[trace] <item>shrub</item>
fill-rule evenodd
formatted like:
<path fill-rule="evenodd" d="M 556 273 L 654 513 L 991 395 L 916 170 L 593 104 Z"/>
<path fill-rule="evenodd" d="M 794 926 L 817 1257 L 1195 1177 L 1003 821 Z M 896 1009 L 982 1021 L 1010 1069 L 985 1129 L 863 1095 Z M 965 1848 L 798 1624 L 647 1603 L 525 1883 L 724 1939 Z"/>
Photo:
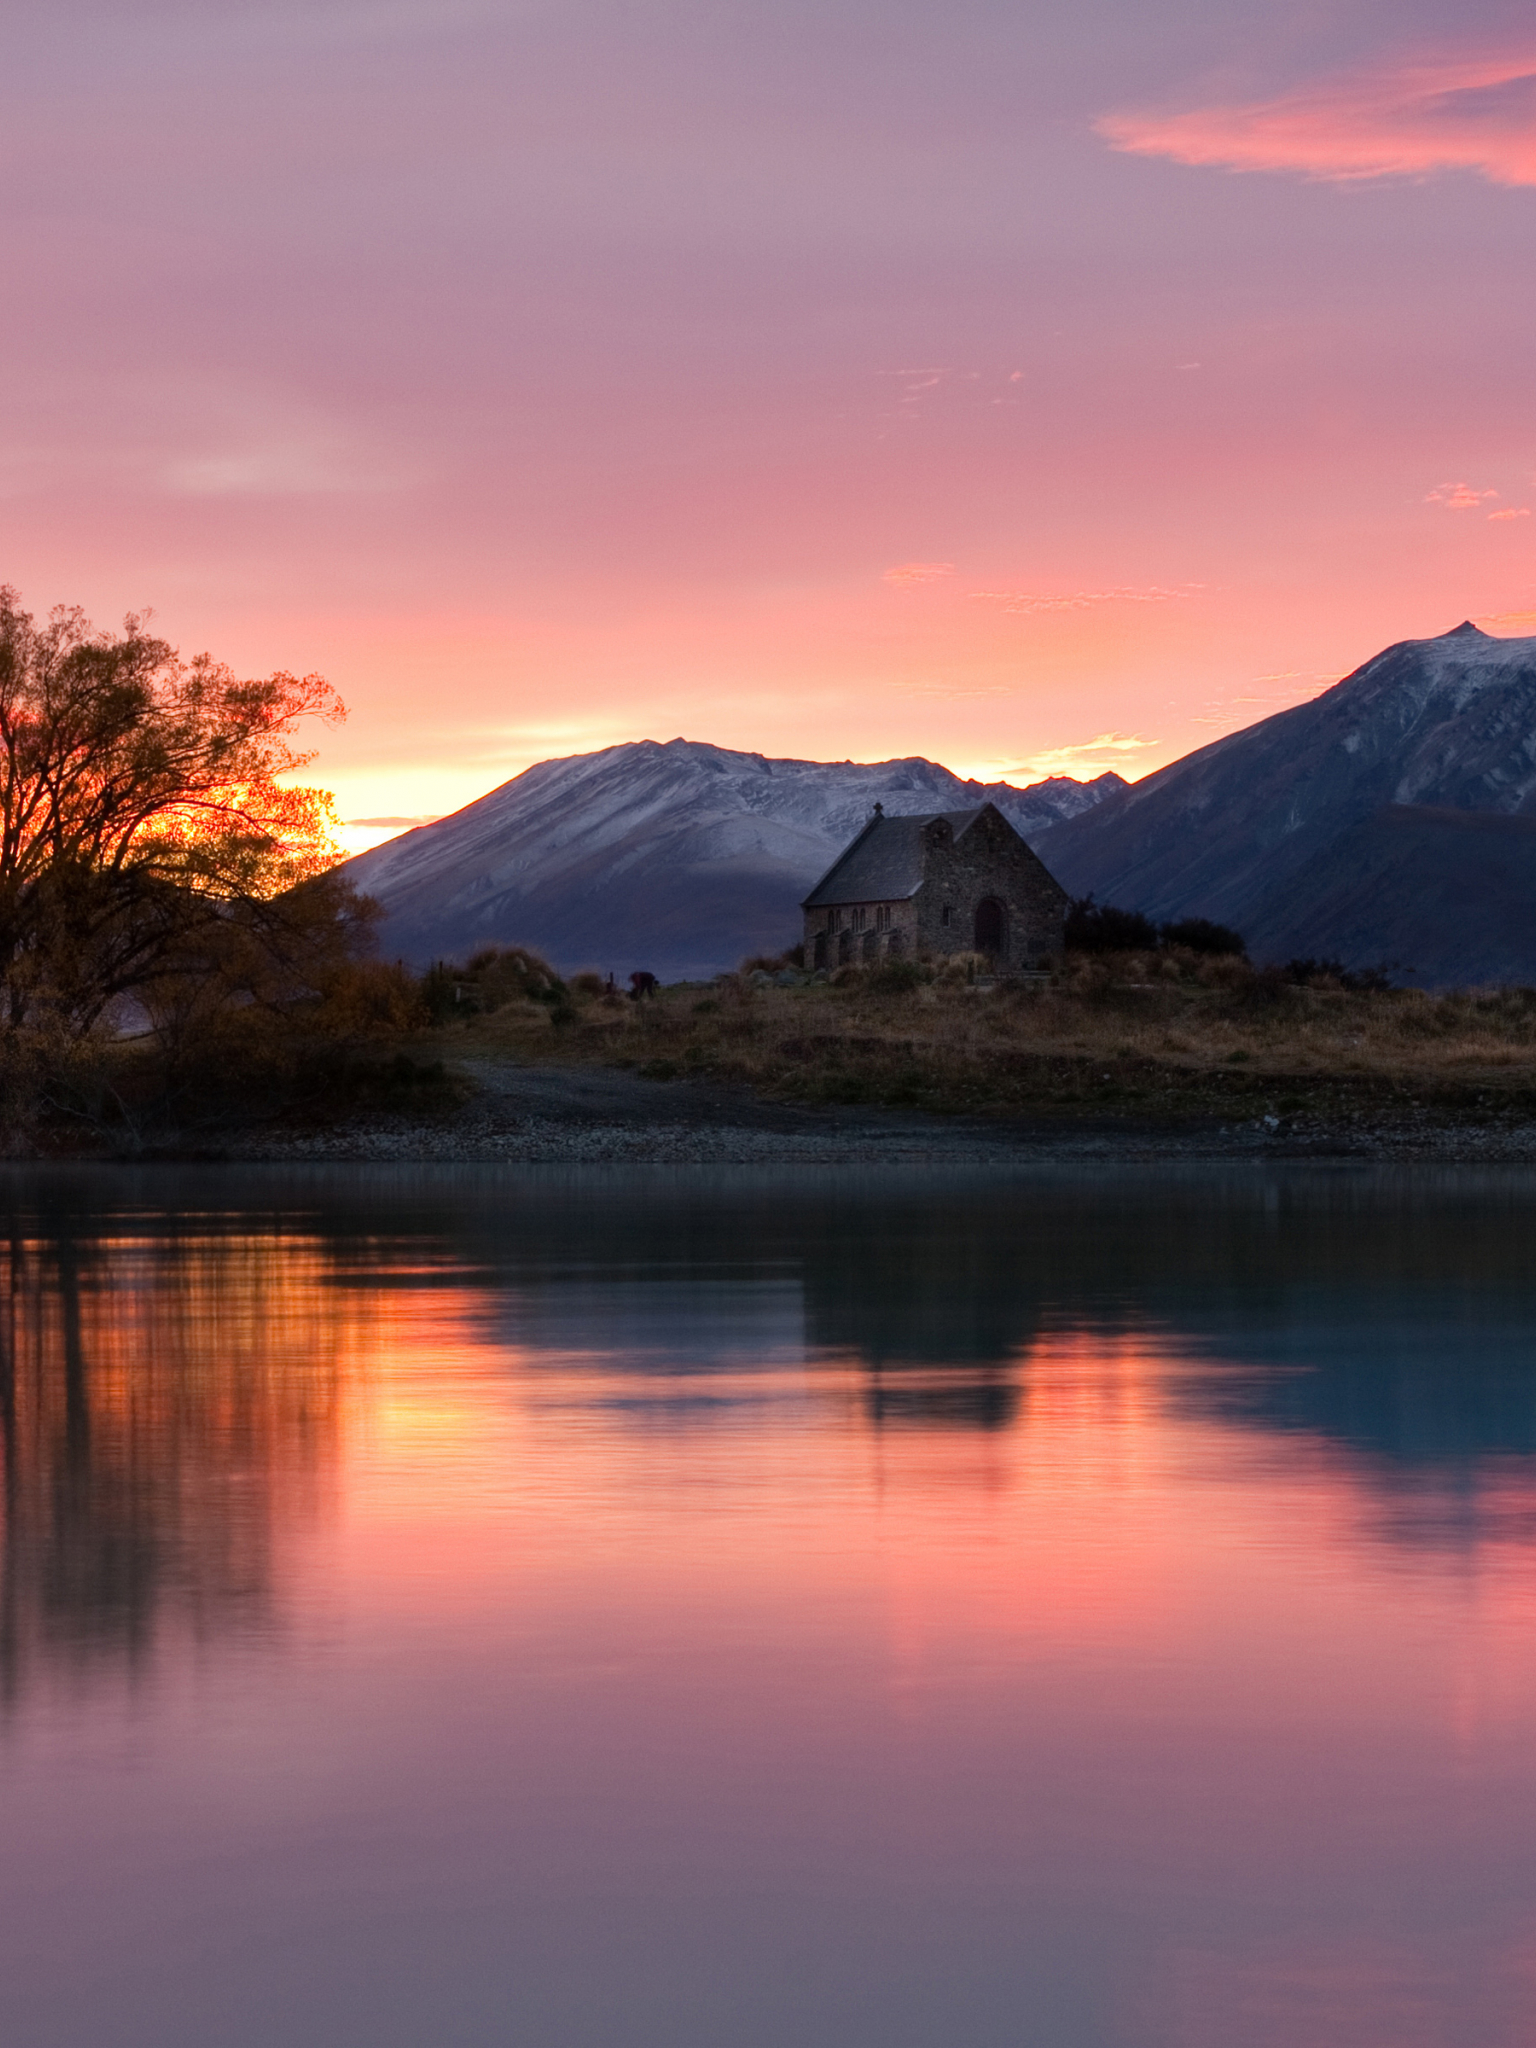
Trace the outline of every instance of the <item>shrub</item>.
<path fill-rule="evenodd" d="M 422 980 L 422 996 L 433 1021 L 493 1012 L 517 1000 L 531 1001 L 556 1009 L 570 1009 L 567 987 L 542 958 L 524 947 L 490 947 L 475 953 L 464 967 L 444 960 L 434 963 Z"/>
<path fill-rule="evenodd" d="M 1280 971 L 1285 980 L 1297 986 L 1336 988 L 1355 993 L 1380 993 L 1394 988 L 1393 973 L 1404 971 L 1394 962 L 1348 970 L 1338 958 L 1292 958 Z"/>
<path fill-rule="evenodd" d="M 774 974 L 788 970 L 802 971 L 804 966 L 804 944 L 796 944 L 775 955 L 756 954 L 743 960 L 738 971 L 743 975 L 759 972 Z"/>
<path fill-rule="evenodd" d="M 375 1039 L 414 1029 L 429 1021 L 421 984 L 401 964 L 359 960 L 335 967 L 320 983 L 319 1001 L 313 1012 L 314 1025 L 329 1038 L 349 1040 Z"/>
<path fill-rule="evenodd" d="M 1246 957 L 1247 945 L 1238 931 L 1202 917 L 1190 917 L 1165 923 L 1160 928 L 1160 938 L 1163 946 L 1174 946 L 1205 955 Z"/>
<path fill-rule="evenodd" d="M 867 970 L 864 977 L 864 986 L 872 992 L 884 994 L 902 994 L 934 979 L 933 969 L 924 963 L 899 957 L 884 959 Z"/>
<path fill-rule="evenodd" d="M 1158 943 L 1158 931 L 1149 918 L 1139 912 L 1128 911 L 1109 904 L 1097 904 L 1091 894 L 1072 903 L 1064 927 L 1064 944 L 1069 951 L 1100 953 L 1156 949 Z"/>
<path fill-rule="evenodd" d="M 935 978 L 947 982 L 961 981 L 971 983 L 994 972 L 996 963 L 990 956 L 973 950 L 946 955 L 936 963 Z"/>

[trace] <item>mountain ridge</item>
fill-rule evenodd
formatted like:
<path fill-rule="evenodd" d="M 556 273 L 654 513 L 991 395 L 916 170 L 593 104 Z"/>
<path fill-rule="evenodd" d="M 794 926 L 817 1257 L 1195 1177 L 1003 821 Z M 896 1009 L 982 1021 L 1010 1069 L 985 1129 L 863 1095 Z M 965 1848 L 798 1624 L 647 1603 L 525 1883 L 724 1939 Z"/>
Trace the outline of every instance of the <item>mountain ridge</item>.
<path fill-rule="evenodd" d="M 1536 636 L 1500 640 L 1467 621 L 1436 638 L 1395 642 L 1315 698 L 1220 738 L 1131 785 L 1112 773 L 1081 784 L 1062 776 L 1024 787 L 962 778 L 922 756 L 877 763 L 826 763 L 740 752 L 686 739 L 640 741 L 538 764 L 449 817 L 405 833 L 346 864 L 352 880 L 385 903 L 384 947 L 418 964 L 492 943 L 529 943 L 563 969 L 648 967 L 668 979 L 701 978 L 755 951 L 775 952 L 799 934 L 798 903 L 879 803 L 892 815 L 997 802 L 1067 888 L 1163 919 L 1206 916 L 1242 930 L 1256 959 L 1333 955 L 1354 966 L 1396 960 L 1423 982 L 1536 981 L 1536 838 L 1511 822 L 1536 818 Z"/>
<path fill-rule="evenodd" d="M 1243 930 L 1256 957 L 1272 957 L 1308 934 L 1307 951 L 1338 954 L 1355 965 L 1397 954 L 1412 924 L 1397 904 L 1374 936 L 1368 903 L 1350 902 L 1348 872 L 1331 873 L 1328 849 L 1347 867 L 1349 835 L 1388 807 L 1512 817 L 1536 813 L 1536 637 L 1498 639 L 1467 621 L 1439 637 L 1394 643 L 1315 698 L 1223 737 L 1109 796 L 1096 812 L 1043 828 L 1036 843 L 1040 855 L 1074 894 L 1092 893 L 1159 918 L 1204 915 Z M 1487 979 L 1536 972 L 1536 952 L 1447 947 L 1426 922 L 1421 950 L 1442 962 L 1435 978 Z M 1465 835 L 1457 851 L 1447 830 L 1407 835 L 1399 828 L 1393 842 L 1408 847 L 1441 905 L 1456 899 L 1455 879 L 1437 863 L 1483 860 Z M 1479 886 L 1468 869 L 1466 891 Z"/>
<path fill-rule="evenodd" d="M 681 738 L 666 742 L 644 740 L 537 764 L 449 816 L 400 835 L 346 863 L 348 877 L 386 907 L 381 944 L 417 965 L 493 943 L 525 943 L 546 954 L 560 970 L 645 967 L 669 979 L 702 978 L 755 951 L 776 951 L 799 936 L 799 901 L 880 802 L 892 816 L 994 801 L 1028 834 L 1127 786 L 1113 771 L 1086 783 L 1058 776 L 1025 787 L 966 779 L 920 756 L 875 763 L 817 762 L 736 751 Z"/>

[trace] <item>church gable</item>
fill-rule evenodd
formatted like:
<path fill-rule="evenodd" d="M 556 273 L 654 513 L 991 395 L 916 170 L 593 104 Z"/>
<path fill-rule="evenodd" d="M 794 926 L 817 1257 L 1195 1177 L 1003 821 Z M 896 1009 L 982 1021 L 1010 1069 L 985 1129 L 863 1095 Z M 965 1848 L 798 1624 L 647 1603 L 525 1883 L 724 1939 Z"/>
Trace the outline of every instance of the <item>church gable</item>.
<path fill-rule="evenodd" d="M 890 818 L 878 810 L 804 901 L 806 952 L 810 964 L 827 967 L 890 956 L 936 956 L 977 950 L 1007 972 L 1034 965 L 1059 948 L 1068 897 L 1007 818 L 991 803 L 970 810 Z"/>
<path fill-rule="evenodd" d="M 887 817 L 878 805 L 873 816 L 804 900 L 803 908 L 909 899 L 924 881 L 926 857 L 935 842 L 932 836 L 936 830 L 943 834 L 943 843 L 950 843 L 956 829 L 963 830 L 980 815 L 976 810 L 951 813 Z"/>

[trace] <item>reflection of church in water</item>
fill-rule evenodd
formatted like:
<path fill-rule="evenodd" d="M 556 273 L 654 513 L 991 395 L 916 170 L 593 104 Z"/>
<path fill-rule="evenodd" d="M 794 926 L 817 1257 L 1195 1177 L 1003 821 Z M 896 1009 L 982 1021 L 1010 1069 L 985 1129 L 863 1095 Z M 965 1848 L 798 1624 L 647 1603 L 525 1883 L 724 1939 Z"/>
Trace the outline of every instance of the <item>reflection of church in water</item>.
<path fill-rule="evenodd" d="M 808 1347 L 824 1355 L 852 1355 L 865 1369 L 867 1413 L 876 1424 L 923 1424 L 996 1430 L 1015 1421 L 1020 1407 L 1022 1362 L 1038 1328 L 1038 1299 L 1029 1277 L 1020 1271 L 1007 1243 L 976 1229 L 974 1216 L 957 1216 L 949 1229 L 941 1217 L 931 1217 L 922 1234 L 870 1235 L 856 1249 L 833 1241 L 808 1249 L 802 1269 Z"/>

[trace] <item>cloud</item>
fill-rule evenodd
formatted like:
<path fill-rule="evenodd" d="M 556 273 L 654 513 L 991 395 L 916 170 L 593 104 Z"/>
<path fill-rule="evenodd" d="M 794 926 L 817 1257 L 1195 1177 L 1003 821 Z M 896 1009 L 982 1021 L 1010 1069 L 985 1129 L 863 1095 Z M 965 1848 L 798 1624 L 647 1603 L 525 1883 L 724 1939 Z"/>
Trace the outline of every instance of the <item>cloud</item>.
<path fill-rule="evenodd" d="M 368 443 L 370 436 L 283 397 L 230 386 L 152 395 L 158 411 L 174 413 L 169 425 L 173 448 L 158 466 L 159 482 L 173 494 L 190 497 L 309 496 L 397 490 L 409 480 L 399 463 Z"/>
<path fill-rule="evenodd" d="M 1129 755 L 1161 745 L 1161 741 L 1136 734 L 1105 732 L 1086 742 L 1046 750 L 1014 763 L 1010 772 L 1026 771 L 1040 776 L 1084 770 L 1098 772 L 1121 765 Z"/>
<path fill-rule="evenodd" d="M 1235 713 L 1240 716 L 1243 707 L 1291 707 L 1310 700 L 1318 694 L 1316 685 L 1331 686 L 1341 679 L 1337 670 L 1323 672 L 1292 670 L 1262 672 L 1249 680 L 1253 684 L 1280 684 L 1288 687 L 1265 690 L 1248 689 L 1205 700 L 1202 712 L 1190 718 L 1192 725 L 1215 725 L 1232 730 Z"/>
<path fill-rule="evenodd" d="M 1517 610 L 1493 615 L 1479 615 L 1485 624 L 1522 627 L 1527 628 L 1536 628 L 1536 610 Z"/>
<path fill-rule="evenodd" d="M 901 389 L 897 401 L 897 412 L 906 414 L 917 408 L 924 397 L 944 384 L 956 374 L 949 366 L 928 366 L 918 368 L 883 372 L 879 374 L 899 382 Z M 975 373 L 962 373 L 974 377 Z"/>
<path fill-rule="evenodd" d="M 349 819 L 343 821 L 348 828 L 390 828 L 403 829 L 428 824 L 437 820 L 443 813 L 409 815 L 390 815 Z"/>
<path fill-rule="evenodd" d="M 1510 521 L 1531 517 L 1531 508 L 1522 506 L 1502 509 L 1488 513 L 1486 517 L 1491 520 L 1498 521 Z"/>
<path fill-rule="evenodd" d="M 915 398 L 923 392 L 938 387 L 952 372 L 948 366 L 930 366 L 916 369 L 901 370 L 884 373 L 902 382 L 905 396 Z"/>
<path fill-rule="evenodd" d="M 1013 687 L 1005 683 L 985 684 L 935 679 L 897 683 L 896 688 L 904 695 L 949 700 L 1006 697 L 1014 694 Z"/>
<path fill-rule="evenodd" d="M 1176 114 L 1122 114 L 1102 118 L 1095 127 L 1117 150 L 1238 171 L 1296 171 L 1318 179 L 1347 181 L 1468 169 L 1504 185 L 1536 185 L 1536 50 L 1458 58 L 1443 56 L 1343 73 L 1269 100 L 1207 107 Z"/>
<path fill-rule="evenodd" d="M 882 579 L 885 583 L 899 587 L 912 587 L 936 582 L 953 573 L 956 564 L 949 562 L 930 562 L 914 561 L 893 566 L 884 571 Z"/>
<path fill-rule="evenodd" d="M 1485 501 L 1500 496 L 1496 490 L 1476 490 L 1464 482 L 1441 484 L 1427 494 L 1424 502 L 1439 504 L 1450 510 L 1466 510 L 1479 508 Z"/>
<path fill-rule="evenodd" d="M 974 601 L 996 603 L 1005 612 L 1021 614 L 1083 610 L 1114 603 L 1160 603 L 1175 600 L 1202 586 L 1188 585 L 1179 588 L 1149 587 L 1117 587 L 1061 593 L 1037 593 L 1014 591 L 975 591 L 966 594 Z"/>

